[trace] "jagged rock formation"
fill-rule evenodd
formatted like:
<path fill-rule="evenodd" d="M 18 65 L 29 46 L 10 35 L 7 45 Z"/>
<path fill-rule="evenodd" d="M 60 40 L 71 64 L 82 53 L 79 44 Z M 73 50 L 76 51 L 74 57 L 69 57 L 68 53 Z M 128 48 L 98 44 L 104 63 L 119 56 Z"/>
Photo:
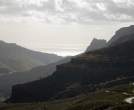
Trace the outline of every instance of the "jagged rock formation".
<path fill-rule="evenodd" d="M 89 51 L 101 48 L 105 46 L 106 44 L 106 40 L 103 40 L 94 38 L 88 47 L 87 46 L 86 52 Z"/>
<path fill-rule="evenodd" d="M 115 41 L 121 37 L 129 34 L 134 33 L 134 25 L 130 25 L 132 26 L 120 28 L 118 31 L 116 31 L 115 35 L 111 38 L 105 46 L 106 47 L 110 45 Z"/>
<path fill-rule="evenodd" d="M 35 81 L 30 83 L 13 86 L 12 91 L 12 95 L 10 99 L 7 101 L 12 102 L 27 102 L 44 101 L 48 100 L 59 92 L 60 92 L 67 89 L 65 88 L 75 83 L 80 83 L 82 87 L 84 85 L 95 84 L 99 84 L 99 83 L 113 80 L 121 76 L 126 77 L 130 77 L 134 75 L 134 48 L 134 41 L 128 41 L 113 47 L 105 48 L 88 52 L 78 56 L 76 58 L 72 58 L 71 62 L 57 66 L 57 71 L 52 75 L 48 77 L 41 80 Z"/>

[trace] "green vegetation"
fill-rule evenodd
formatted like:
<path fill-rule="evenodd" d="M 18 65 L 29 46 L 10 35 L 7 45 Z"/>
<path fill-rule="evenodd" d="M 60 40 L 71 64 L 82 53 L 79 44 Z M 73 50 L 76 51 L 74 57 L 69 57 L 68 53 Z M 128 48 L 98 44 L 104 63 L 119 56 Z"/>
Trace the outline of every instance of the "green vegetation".
<path fill-rule="evenodd" d="M 118 86 L 110 89 L 97 91 L 93 93 L 88 95 L 87 97 L 82 99 L 73 105 L 66 109 L 64 110 L 90 110 L 88 109 L 93 110 L 100 110 L 110 108 L 110 110 L 114 110 L 114 108 L 118 108 L 118 109 L 124 106 L 127 107 L 129 107 L 129 104 L 125 103 L 124 100 L 125 98 L 133 96 L 132 94 L 129 93 L 132 93 L 133 88 L 133 84 L 131 83 L 126 85 L 120 86 Z M 125 95 L 124 92 L 128 94 L 129 94 L 131 95 Z M 134 106 L 133 104 L 133 108 L 134 110 Z M 128 109 L 123 109 L 126 110 Z M 120 110 L 122 110 L 121 108 Z"/>
<path fill-rule="evenodd" d="M 49 101 L 45 102 L 22 103 L 18 103 L 14 104 L 10 103 L 4 104 L 6 103 L 0 104 L 0 110 L 46 110 L 44 109 L 49 110 L 100 110 L 109 108 L 111 110 L 129 110 L 129 108 L 134 109 L 134 104 L 128 104 L 123 100 L 125 99 L 132 96 L 133 85 L 134 84 L 130 83 L 129 84 L 118 86 L 112 88 L 100 90 L 97 91 L 92 93 L 86 93 L 82 95 L 72 98 L 68 98 L 60 100 Z M 123 93 L 128 93 L 126 94 Z"/>

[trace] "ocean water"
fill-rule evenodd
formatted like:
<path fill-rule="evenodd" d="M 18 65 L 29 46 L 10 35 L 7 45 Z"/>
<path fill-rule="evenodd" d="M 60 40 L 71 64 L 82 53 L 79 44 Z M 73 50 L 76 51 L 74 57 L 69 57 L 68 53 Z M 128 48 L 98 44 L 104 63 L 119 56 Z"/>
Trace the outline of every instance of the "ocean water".
<path fill-rule="evenodd" d="M 51 53 L 56 54 L 60 56 L 72 56 L 77 55 L 84 52 L 86 50 L 87 46 L 88 45 L 22 45 L 23 47 L 33 50 L 42 52 L 47 53 Z"/>

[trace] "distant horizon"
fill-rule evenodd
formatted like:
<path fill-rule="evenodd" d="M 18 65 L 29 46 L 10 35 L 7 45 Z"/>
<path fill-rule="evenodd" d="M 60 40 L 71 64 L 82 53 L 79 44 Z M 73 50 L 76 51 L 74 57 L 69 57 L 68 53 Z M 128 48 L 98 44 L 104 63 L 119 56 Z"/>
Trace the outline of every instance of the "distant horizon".
<path fill-rule="evenodd" d="M 72 45 L 70 44 L 79 45 L 83 45 L 87 44 L 89 45 L 93 38 L 109 40 L 115 33 L 119 29 L 122 27 L 127 27 L 134 24 L 134 15 L 133 10 L 134 4 L 132 0 L 2 0 L 0 3 L 0 40 L 7 42 L 11 42 L 16 43 L 19 45 L 25 44 L 26 45 L 42 45 L 47 44 L 51 45 L 51 44 L 63 46 L 61 45 Z M 70 54 L 76 54 L 85 50 L 80 51 Z M 45 52 L 51 52 L 50 50 Z M 56 53 L 61 54 L 62 53 Z"/>
<path fill-rule="evenodd" d="M 0 40 L 7 42 L 11 42 L 16 43 L 19 45 L 43 45 L 47 44 L 60 45 L 60 46 L 65 45 L 72 45 L 70 44 L 79 45 L 83 45 L 87 44 L 89 45 L 93 38 L 109 40 L 115 33 L 119 29 L 122 27 L 127 27 L 134 24 L 134 15 L 133 11 L 134 4 L 132 0 L 1 0 L 0 5 Z M 71 55 L 76 54 L 85 51 L 80 49 L 80 51 L 73 53 L 65 53 Z M 48 50 L 45 52 L 54 52 L 52 51 Z M 57 54 L 63 55 L 65 54 L 58 53 Z M 56 51 L 55 53 L 60 51 Z"/>
<path fill-rule="evenodd" d="M 51 46 L 53 45 L 19 45 L 21 46 L 28 49 L 41 52 L 45 53 L 56 54 L 56 55 L 65 57 L 68 56 L 74 56 L 82 53 L 86 50 L 87 46 L 91 45 L 90 44 L 88 45 L 80 45 L 82 46 L 76 45 L 67 45 L 69 46 L 65 45 L 67 46 L 63 45 L 65 46 L 61 45 L 62 46 L 55 45 Z"/>

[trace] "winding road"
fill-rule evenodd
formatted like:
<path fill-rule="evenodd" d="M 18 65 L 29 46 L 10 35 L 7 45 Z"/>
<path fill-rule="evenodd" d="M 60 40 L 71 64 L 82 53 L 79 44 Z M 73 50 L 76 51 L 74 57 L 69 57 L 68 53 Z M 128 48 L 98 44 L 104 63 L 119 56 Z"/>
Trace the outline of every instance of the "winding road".
<path fill-rule="evenodd" d="M 133 98 L 134 100 L 134 97 L 130 97 L 130 98 L 125 99 L 125 102 L 129 103 L 133 103 L 132 100 Z M 134 82 L 133 85 L 134 87 Z"/>
<path fill-rule="evenodd" d="M 132 100 L 133 98 L 134 100 L 134 97 L 130 97 L 130 98 L 125 99 L 125 102 L 129 103 L 133 103 Z"/>

